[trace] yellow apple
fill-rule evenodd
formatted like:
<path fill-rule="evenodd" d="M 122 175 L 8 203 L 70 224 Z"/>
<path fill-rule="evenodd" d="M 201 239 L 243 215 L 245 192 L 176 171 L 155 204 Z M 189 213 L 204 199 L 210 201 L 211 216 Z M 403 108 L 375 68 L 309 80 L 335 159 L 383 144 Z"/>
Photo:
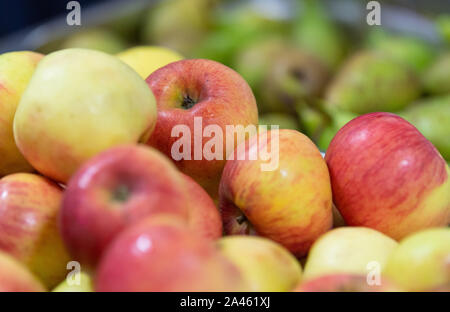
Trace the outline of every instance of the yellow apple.
<path fill-rule="evenodd" d="M 239 268 L 243 276 L 246 280 L 252 291 L 273 292 L 280 292 L 291 291 L 300 281 L 302 273 L 301 265 L 293 255 L 286 249 L 280 245 L 268 239 L 260 237 L 252 236 L 237 235 L 225 237 L 219 240 L 217 244 L 221 253 Z"/>
<path fill-rule="evenodd" d="M 20 172 L 31 172 L 33 169 L 21 154 L 15 143 L 13 133 L 13 121 L 15 113 L 21 97 L 38 63 L 43 56 L 37 53 L 25 51 L 7 53 L 0 55 L 0 156 L 0 177 L 13 173 Z"/>
<path fill-rule="evenodd" d="M 152 73 L 156 70 L 170 63 L 184 59 L 183 56 L 172 50 L 164 47 L 152 46 L 137 46 L 124 51 L 116 55 L 120 59 L 131 67 L 144 79 L 145 79 Z"/>
<path fill-rule="evenodd" d="M 421 231 L 413 234 L 402 240 L 389 258 L 383 271 L 384 275 L 400 286 L 407 290 L 414 291 L 424 291 L 431 290 L 450 285 L 450 228 L 434 228 Z"/>
<path fill-rule="evenodd" d="M 32 166 L 45 175 L 59 182 L 66 182 L 83 162 L 102 151 L 116 145 L 146 141 L 153 130 L 156 122 L 156 102 L 151 90 L 137 73 L 114 56 L 98 51 L 82 49 L 68 49 L 52 53 L 44 57 L 39 64 L 18 106 L 14 121 L 14 136 L 19 149 Z"/>
<path fill-rule="evenodd" d="M 92 280 L 89 274 L 85 273 L 86 272 L 75 273 L 79 276 L 73 276 L 74 279 L 78 279 L 79 283 L 75 283 L 73 284 L 69 283 L 68 279 L 65 280 L 52 290 L 52 292 L 93 292 Z"/>
<path fill-rule="evenodd" d="M 330 231 L 321 236 L 313 245 L 308 256 L 305 266 L 304 273 L 304 279 L 309 279 L 326 274 L 337 273 L 370 274 L 373 270 L 380 274 L 389 256 L 397 246 L 399 244 L 389 237 L 373 229 L 361 227 L 341 227 Z"/>

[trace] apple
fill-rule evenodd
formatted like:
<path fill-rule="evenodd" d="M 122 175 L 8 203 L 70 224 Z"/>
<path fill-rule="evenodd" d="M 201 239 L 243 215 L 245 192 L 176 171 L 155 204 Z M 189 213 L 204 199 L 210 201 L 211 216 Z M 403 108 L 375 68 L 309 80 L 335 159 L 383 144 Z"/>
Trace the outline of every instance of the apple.
<path fill-rule="evenodd" d="M 188 222 L 190 228 L 205 238 L 216 239 L 220 238 L 223 234 L 223 230 L 221 216 L 217 207 L 212 199 L 204 189 L 189 176 L 182 174 L 184 178 L 185 187 L 189 197 L 190 198 Z"/>
<path fill-rule="evenodd" d="M 182 177 L 170 160 L 157 151 L 144 145 L 122 145 L 107 150 L 89 160 L 77 171 L 68 184 L 63 198 L 61 214 L 61 231 L 67 247 L 74 258 L 90 269 L 94 268 L 104 250 L 114 237 L 128 225 L 140 220 L 144 217 L 162 213 L 179 215 L 187 221 L 189 200 L 186 186 Z"/>
<path fill-rule="evenodd" d="M 203 59 L 190 59 L 172 63 L 152 73 L 146 80 L 156 98 L 158 109 L 158 116 L 155 130 L 147 143 L 173 159 L 172 150 L 174 143 L 182 139 L 172 134 L 173 129 L 183 125 L 190 130 L 191 153 L 190 157 L 183 157 L 174 161 L 180 170 L 193 178 L 216 200 L 220 178 L 226 160 L 227 152 L 231 153 L 227 147 L 226 139 L 222 137 L 223 151 L 220 156 L 210 160 L 202 155 L 196 155 L 196 136 L 194 118 L 201 121 L 200 133 L 204 134 L 204 129 L 210 125 L 218 127 L 226 134 L 226 126 L 239 125 L 245 127 L 258 124 L 258 112 L 254 96 L 249 86 L 240 75 L 231 69 L 217 62 Z M 236 129 L 238 139 L 234 141 L 233 148 L 242 141 L 241 136 L 244 130 Z M 204 139 L 200 146 L 202 152 L 209 140 Z"/>
<path fill-rule="evenodd" d="M 424 230 L 413 234 L 403 239 L 391 255 L 388 260 L 384 269 L 383 274 L 397 284 L 407 290 L 412 291 L 428 291 L 447 287 L 448 288 L 450 284 L 450 228 L 433 228 Z"/>
<path fill-rule="evenodd" d="M 54 292 L 93 292 L 93 290 L 92 279 L 90 275 L 84 272 L 80 272 L 75 274 L 76 275 L 70 278 L 77 279 L 79 279 L 79 283 L 77 285 L 76 281 L 73 281 L 73 284 L 69 284 L 69 282 L 67 279 L 62 282 L 56 287 L 51 291 Z"/>
<path fill-rule="evenodd" d="M 450 171 L 445 161 L 433 145 L 412 125 L 396 115 L 388 113 L 371 113 L 355 118 L 340 129 L 330 144 L 325 157 L 330 172 L 334 203 L 348 225 L 371 227 L 398 240 L 409 234 L 428 227 L 445 226 L 450 222 Z"/>
<path fill-rule="evenodd" d="M 128 44 L 117 34 L 111 31 L 104 28 L 92 28 L 82 31 L 78 31 L 64 40 L 60 49 L 79 48 L 95 50 L 103 52 L 112 54 L 117 53 L 126 49 Z"/>
<path fill-rule="evenodd" d="M 131 67 L 145 80 L 151 73 L 160 68 L 170 63 L 184 59 L 181 55 L 174 51 L 170 49 L 164 47 L 152 46 L 137 46 L 124 51 L 117 54 L 116 56 Z"/>
<path fill-rule="evenodd" d="M 25 51 L 7 53 L 0 55 L 0 156 L 0 177 L 9 174 L 19 172 L 31 172 L 33 169 L 21 154 L 15 143 L 13 133 L 13 121 L 16 110 L 22 95 L 38 63 L 43 56 L 37 53 Z"/>
<path fill-rule="evenodd" d="M 108 148 L 116 145 L 147 140 L 155 125 L 157 115 L 154 97 L 142 78 L 128 66 L 113 56 L 97 51 L 81 49 L 66 49 L 49 54 L 41 60 L 18 106 L 14 120 L 14 136 L 19 149 L 32 166 L 48 177 L 56 181 L 65 183 L 82 163 L 91 157 Z"/>
<path fill-rule="evenodd" d="M 46 291 L 44 287 L 36 277 L 31 273 L 19 262 L 11 256 L 1 251 L 0 252 L 0 292 L 41 292 Z"/>
<path fill-rule="evenodd" d="M 305 282 L 300 284 L 295 290 L 297 292 L 396 292 L 401 290 L 384 279 L 378 284 L 369 284 L 365 275 L 342 273 L 340 274 L 332 274 L 324 275 L 308 280 Z"/>
<path fill-rule="evenodd" d="M 313 245 L 308 255 L 304 270 L 304 280 L 311 279 L 322 275 L 338 273 L 342 273 L 361 274 L 366 275 L 370 273 L 380 274 L 389 256 L 397 247 L 398 243 L 389 237 L 373 229 L 361 227 L 341 227 L 332 230 L 320 237 Z"/>
<path fill-rule="evenodd" d="M 166 215 L 153 218 L 147 218 L 123 231 L 118 236 L 107 249 L 98 267 L 95 282 L 95 290 L 102 292 L 108 291 L 119 292 L 164 292 L 173 291 L 177 292 L 216 291 L 243 291 L 249 289 L 238 269 L 219 252 L 213 243 L 190 231 L 186 224 L 178 218 Z"/>
<path fill-rule="evenodd" d="M 302 272 L 301 265 L 293 255 L 282 246 L 268 239 L 260 237 L 252 236 L 235 235 L 224 237 L 218 241 L 217 245 L 221 253 L 239 268 L 243 276 L 249 285 L 252 291 L 259 292 L 278 292 L 291 291 L 300 281 Z"/>
<path fill-rule="evenodd" d="M 220 195 L 219 204 L 226 234 L 256 234 L 273 240 L 281 244 L 296 256 L 301 257 L 307 253 L 312 243 L 322 234 L 329 230 L 332 224 L 332 206 L 331 189 L 328 171 L 326 164 L 319 151 L 309 138 L 297 131 L 283 129 L 278 131 L 274 130 L 259 133 L 237 147 L 233 158 L 227 161 L 220 184 Z M 263 154 L 263 150 L 272 152 L 272 159 L 268 165 Z"/>
<path fill-rule="evenodd" d="M 62 196 L 62 188 L 45 177 L 29 173 L 17 173 L 0 178 L 0 250 L 10 254 L 20 261 L 50 289 L 63 280 L 67 272 L 66 266 L 70 259 L 62 240 L 58 226 L 58 218 Z"/>

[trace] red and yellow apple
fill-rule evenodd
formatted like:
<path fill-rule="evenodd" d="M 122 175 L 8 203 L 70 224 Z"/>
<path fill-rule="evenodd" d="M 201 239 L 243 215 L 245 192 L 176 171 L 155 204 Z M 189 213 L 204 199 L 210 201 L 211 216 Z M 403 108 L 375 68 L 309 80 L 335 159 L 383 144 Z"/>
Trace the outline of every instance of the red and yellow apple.
<path fill-rule="evenodd" d="M 365 275 L 342 273 L 340 274 L 334 274 L 324 275 L 308 280 L 305 282 L 300 284 L 295 290 L 297 292 L 396 292 L 401 290 L 384 279 L 379 282 L 381 283 L 369 284 Z"/>
<path fill-rule="evenodd" d="M 284 129 L 278 130 L 262 131 L 237 147 L 233 159 L 228 160 L 224 169 L 220 185 L 220 195 L 219 206 L 224 224 L 224 230 L 226 234 L 256 234 L 273 240 L 281 244 L 298 257 L 304 256 L 308 251 L 312 243 L 321 235 L 330 229 L 332 224 L 332 204 L 330 180 L 326 164 L 319 151 L 309 138 L 297 131 Z M 263 154 L 269 151 L 273 157 L 267 157 Z"/>
<path fill-rule="evenodd" d="M 0 55 L 0 156 L 0 177 L 13 173 L 20 172 L 31 172 L 33 169 L 21 154 L 14 141 L 13 128 L 13 121 L 16 110 L 22 95 L 29 82 L 42 55 L 34 52 L 24 51 L 7 53 Z"/>
<path fill-rule="evenodd" d="M 375 276 L 380 275 L 386 263 L 388 258 L 398 245 L 396 241 L 389 237 L 373 229 L 361 227 L 341 227 L 332 230 L 323 235 L 313 244 L 308 255 L 304 270 L 304 280 L 311 279 L 323 275 L 340 273 L 341 274 L 358 274 Z"/>
<path fill-rule="evenodd" d="M 412 125 L 396 115 L 388 113 L 370 113 L 354 119 L 341 128 L 330 144 L 325 157 L 329 168 L 333 193 L 333 201 L 348 225 L 371 227 L 398 240 L 411 233 L 430 227 L 448 225 L 450 221 L 450 170 L 445 161 L 433 145 Z"/>
<path fill-rule="evenodd" d="M 203 155 L 208 143 L 219 135 L 215 132 L 207 133 L 207 126 L 218 127 L 221 135 L 226 133 L 226 126 L 240 125 L 243 129 L 236 129 L 237 137 L 232 148 L 245 139 L 245 127 L 258 124 L 258 113 L 255 98 L 250 88 L 243 78 L 233 70 L 219 63 L 210 60 L 198 59 L 190 59 L 172 63 L 152 73 L 146 80 L 156 98 L 158 110 L 158 116 L 155 130 L 149 139 L 148 144 L 158 149 L 171 158 L 182 172 L 192 177 L 216 200 L 220 178 L 226 160 L 227 152 L 231 153 L 227 147 L 226 138 L 220 137 L 220 143 L 221 151 L 215 151 L 218 155 L 212 159 Z M 184 138 L 190 145 L 183 148 L 182 157 L 173 157 L 174 143 Z M 188 128 L 189 134 L 174 133 L 176 129 L 183 126 Z M 196 116 L 201 123 L 198 130 L 194 128 Z M 203 136 L 210 137 L 202 140 Z M 244 134 L 243 140 L 240 134 Z M 196 151 L 200 150 L 200 156 Z"/>
<path fill-rule="evenodd" d="M 70 259 L 62 240 L 58 227 L 58 218 L 62 196 L 62 188 L 45 177 L 29 173 L 16 173 L 0 179 L 0 250 L 9 253 L 21 262 L 49 288 L 53 287 L 62 281 L 67 273 L 66 266 Z"/>
<path fill-rule="evenodd" d="M 252 236 L 235 235 L 224 237 L 218 241 L 217 245 L 221 253 L 228 259 L 237 266 L 252 291 L 259 292 L 279 292 L 290 291 L 300 282 L 302 273 L 301 265 L 293 255 L 282 246 L 268 239 L 260 237 Z"/>
<path fill-rule="evenodd" d="M 0 251 L 0 292 L 41 292 L 46 291 L 44 287 L 36 277 L 23 266 L 20 262 L 4 252 Z"/>
<path fill-rule="evenodd" d="M 14 136 L 19 149 L 32 166 L 43 174 L 56 181 L 65 183 L 82 163 L 105 149 L 117 145 L 147 140 L 155 125 L 157 116 L 154 96 L 142 79 L 135 71 L 115 57 L 98 51 L 79 49 L 66 49 L 49 54 L 41 60 L 20 101 L 14 119 Z"/>
<path fill-rule="evenodd" d="M 95 290 L 102 292 L 108 291 L 131 292 L 151 291 L 155 292 L 180 291 L 188 292 L 201 291 L 246 291 L 248 287 L 238 269 L 220 253 L 212 242 L 201 237 L 192 232 L 179 218 L 163 215 L 153 218 L 148 218 L 128 228 L 118 235 L 106 251 L 99 265 L 95 280 Z"/>
<path fill-rule="evenodd" d="M 113 238 L 128 225 L 148 216 L 163 213 L 178 215 L 187 220 L 189 203 L 187 190 L 182 177 L 170 160 L 157 151 L 144 145 L 122 145 L 107 150 L 87 161 L 76 173 L 68 183 L 62 203 L 61 218 L 61 229 L 66 245 L 74 258 L 91 269 L 95 266 L 103 251 Z"/>
<path fill-rule="evenodd" d="M 401 241 L 399 245 L 390 256 L 383 271 L 384 275 L 403 288 L 410 291 L 432 291 L 441 289 L 450 288 L 450 228 L 446 227 L 428 229 L 412 234 Z"/>

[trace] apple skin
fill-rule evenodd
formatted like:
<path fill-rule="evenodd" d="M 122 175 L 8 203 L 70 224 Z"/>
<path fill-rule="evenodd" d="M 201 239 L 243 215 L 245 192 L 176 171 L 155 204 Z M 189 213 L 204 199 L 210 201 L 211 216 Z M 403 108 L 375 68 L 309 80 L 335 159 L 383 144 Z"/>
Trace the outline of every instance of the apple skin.
<path fill-rule="evenodd" d="M 308 255 L 303 274 L 304 280 L 312 279 L 318 276 L 329 274 L 342 273 L 361 274 L 365 275 L 371 272 L 368 264 L 375 261 L 379 264 L 380 275 L 388 258 L 398 245 L 396 241 L 385 235 L 373 229 L 361 227 L 341 227 L 332 230 L 323 235 L 313 244 Z"/>
<path fill-rule="evenodd" d="M 0 252 L 0 292 L 44 292 L 45 288 L 35 276 L 31 273 L 18 261 L 11 256 L 1 251 Z"/>
<path fill-rule="evenodd" d="M 208 160 L 203 157 L 199 160 L 194 160 L 194 117 L 202 117 L 202 130 L 209 125 L 219 125 L 225 134 L 226 125 L 258 125 L 258 112 L 254 95 L 246 82 L 238 73 L 224 65 L 214 61 L 202 59 L 190 59 L 172 63 L 152 73 L 146 80 L 156 98 L 158 110 L 158 116 L 155 129 L 149 140 L 148 144 L 158 149 L 170 158 L 172 146 L 179 138 L 171 136 L 172 128 L 178 125 L 187 125 L 191 131 L 191 160 L 182 159 L 175 162 L 179 169 L 196 180 L 213 198 L 217 200 L 218 187 L 222 171 L 226 161 L 226 139 L 223 140 L 223 155 L 222 160 Z M 192 108 L 184 109 L 182 103 L 187 96 L 196 103 Z M 204 138 L 202 148 L 205 144 L 209 139 Z M 240 143 L 235 140 L 235 147 Z"/>
<path fill-rule="evenodd" d="M 396 115 L 388 113 L 371 113 L 355 118 L 340 129 L 331 142 L 325 156 L 330 173 L 334 202 L 347 224 L 353 226 L 364 226 L 373 228 L 398 240 L 413 232 L 430 227 L 448 225 L 450 220 L 450 171 L 445 161 L 433 145 L 412 125 Z"/>
<path fill-rule="evenodd" d="M 220 238 L 223 234 L 223 229 L 221 216 L 219 211 L 211 197 L 208 194 L 200 185 L 187 175 L 181 174 L 184 178 L 187 192 L 192 204 L 189 205 L 189 217 L 188 223 L 190 228 L 205 238 L 216 239 Z"/>
<path fill-rule="evenodd" d="M 116 56 L 131 67 L 144 79 L 145 79 L 152 73 L 156 70 L 170 63 L 184 59 L 181 55 L 174 51 L 170 49 L 164 47 L 154 46 L 137 46 L 121 52 L 116 55 Z"/>
<path fill-rule="evenodd" d="M 259 292 L 281 292 L 290 291 L 300 282 L 302 274 L 301 265 L 294 256 L 282 246 L 268 239 L 260 237 L 252 236 L 235 235 L 222 238 L 217 243 L 220 252 L 238 267 L 250 286 L 252 291 Z"/>
<path fill-rule="evenodd" d="M 229 291 L 244 291 L 248 288 L 238 269 L 223 256 L 219 252 L 213 243 L 190 231 L 186 224 L 178 218 L 165 215 L 154 218 L 147 218 L 123 231 L 110 245 L 102 258 L 97 271 L 95 282 L 95 290 L 101 292 L 166 292 Z"/>
<path fill-rule="evenodd" d="M 13 129 L 13 121 L 15 113 L 21 97 L 38 63 L 44 55 L 38 53 L 27 51 L 20 51 L 7 53 L 0 55 L 0 156 L 0 177 L 17 172 L 30 172 L 34 170 L 28 162 L 27 162 L 18 149 L 14 140 Z"/>
<path fill-rule="evenodd" d="M 369 285 L 365 275 L 351 274 L 330 274 L 320 276 L 300 284 L 294 291 L 297 292 L 396 292 L 401 290 L 389 282 L 383 279 L 381 281 L 381 285 Z"/>
<path fill-rule="evenodd" d="M 410 291 L 431 291 L 448 288 L 450 287 L 450 228 L 434 228 L 428 229 L 412 234 L 401 241 L 398 247 L 390 256 L 383 271 L 384 275 L 403 288 Z"/>
<path fill-rule="evenodd" d="M 107 150 L 92 158 L 81 167 L 68 183 L 63 199 L 61 214 L 61 231 L 65 242 L 72 256 L 83 264 L 83 268 L 93 269 L 96 265 L 105 248 L 119 232 L 129 225 L 145 217 L 163 213 L 178 215 L 187 221 L 188 215 L 188 194 L 182 178 L 173 163 L 159 152 L 145 145 L 122 145 Z"/>
<path fill-rule="evenodd" d="M 0 250 L 9 253 L 21 262 L 45 284 L 48 288 L 52 288 L 64 279 L 67 273 L 66 266 L 70 259 L 59 232 L 58 221 L 62 196 L 62 188 L 45 177 L 29 173 L 16 173 L 0 179 Z"/>
<path fill-rule="evenodd" d="M 219 206 L 221 211 L 225 234 L 254 234 L 269 238 L 281 244 L 296 256 L 301 257 L 305 255 L 314 241 L 322 234 L 329 230 L 332 225 L 332 204 L 330 180 L 326 164 L 319 151 L 309 138 L 297 131 L 293 130 L 281 129 L 279 133 L 279 166 L 274 171 L 261 171 L 261 164 L 266 163 L 259 158 L 258 151 L 269 146 L 267 150 L 271 149 L 273 138 L 273 130 L 267 131 L 267 141 L 261 138 L 262 133 L 252 137 L 235 150 L 234 159 L 227 161 L 221 180 Z"/>
<path fill-rule="evenodd" d="M 14 119 L 14 136 L 19 149 L 32 166 L 47 177 L 65 184 L 82 163 L 102 151 L 116 145 L 146 141 L 154 128 L 157 116 L 155 99 L 145 83 L 135 71 L 115 57 L 98 51 L 81 49 L 68 49 L 54 52 L 46 56 L 40 61 L 32 78 L 20 101 Z"/>

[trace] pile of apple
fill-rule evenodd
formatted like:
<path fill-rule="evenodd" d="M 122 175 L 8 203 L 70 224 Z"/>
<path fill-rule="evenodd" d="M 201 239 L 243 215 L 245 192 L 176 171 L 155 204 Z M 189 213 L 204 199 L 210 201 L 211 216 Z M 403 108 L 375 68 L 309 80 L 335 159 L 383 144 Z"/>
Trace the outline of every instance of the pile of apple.
<path fill-rule="evenodd" d="M 0 56 L 0 291 L 418 291 L 450 291 L 450 168 L 435 147 L 410 123 L 391 113 L 369 113 L 351 120 L 334 136 L 324 158 L 309 137 L 295 130 L 266 130 L 251 136 L 244 132 L 246 126 L 259 124 L 256 99 L 246 81 L 233 70 L 217 62 L 204 59 L 182 59 L 169 51 L 153 48 L 144 53 L 134 50 L 118 57 L 87 49 L 65 49 L 45 56 L 31 52 L 11 52 Z M 221 160 L 200 158 L 191 150 L 191 159 L 173 159 L 171 152 L 177 138 L 173 133 L 174 126 L 185 125 L 194 132 L 195 117 L 202 117 L 203 126 L 216 125 L 225 131 L 227 125 L 243 125 L 230 157 L 224 140 Z M 262 171 L 261 149 L 277 149 L 278 165 L 275 170 Z M 82 272 L 76 285 L 70 284 L 70 271 L 78 263 Z M 207 147 L 208 139 L 200 142 L 203 151 Z M 194 134 L 191 139 L 192 146 L 198 143 Z"/>

